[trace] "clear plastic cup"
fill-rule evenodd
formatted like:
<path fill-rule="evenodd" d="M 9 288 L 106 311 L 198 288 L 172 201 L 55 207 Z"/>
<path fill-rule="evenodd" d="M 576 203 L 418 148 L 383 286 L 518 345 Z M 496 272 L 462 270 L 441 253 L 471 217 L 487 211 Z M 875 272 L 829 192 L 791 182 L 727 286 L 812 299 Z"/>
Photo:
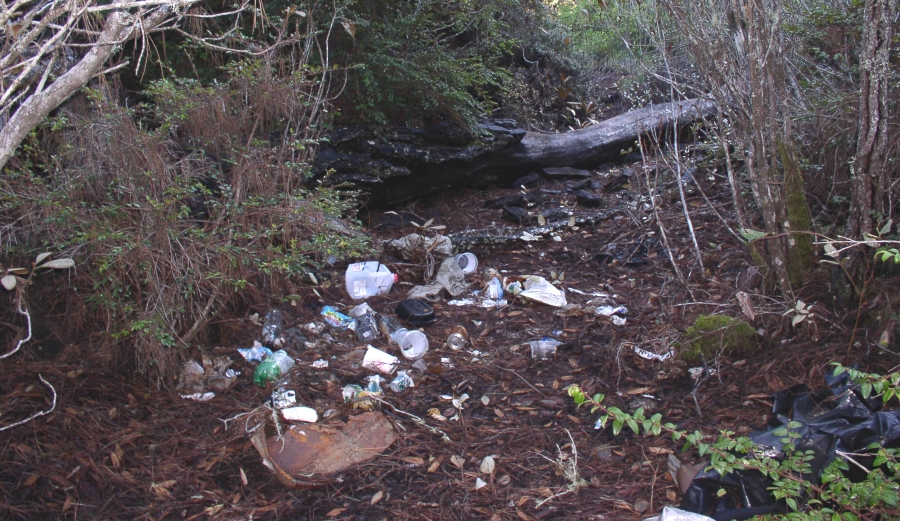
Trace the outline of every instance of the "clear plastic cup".
<path fill-rule="evenodd" d="M 417 330 L 410 331 L 403 336 L 399 343 L 402 355 L 409 360 L 416 360 L 422 357 L 428 351 L 429 345 L 428 340 L 425 334 Z"/>

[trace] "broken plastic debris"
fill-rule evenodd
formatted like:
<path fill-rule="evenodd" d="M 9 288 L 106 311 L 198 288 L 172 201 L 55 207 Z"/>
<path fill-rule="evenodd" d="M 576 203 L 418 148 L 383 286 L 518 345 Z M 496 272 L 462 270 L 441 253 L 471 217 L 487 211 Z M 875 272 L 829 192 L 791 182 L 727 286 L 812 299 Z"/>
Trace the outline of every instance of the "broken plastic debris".
<path fill-rule="evenodd" d="M 542 277 L 538 276 L 527 276 L 523 285 L 524 289 L 519 296 L 529 300 L 557 307 L 563 306 L 567 303 L 565 293 Z"/>
<path fill-rule="evenodd" d="M 611 321 L 614 325 L 618 326 L 622 326 L 626 324 L 626 318 L 616 315 L 611 316 Z"/>
<path fill-rule="evenodd" d="M 313 361 L 310 365 L 311 367 L 319 369 L 326 368 L 330 365 L 328 361 L 323 359 L 318 359 L 320 360 Z"/>
<path fill-rule="evenodd" d="M 484 290 L 484 294 L 485 298 L 493 300 L 500 300 L 503 296 L 504 292 L 502 284 L 498 278 L 494 277 L 488 283 Z"/>
<path fill-rule="evenodd" d="M 674 351 L 669 351 L 663 354 L 659 354 L 644 350 L 640 348 L 634 347 L 633 349 L 636 354 L 641 357 L 646 359 L 663 361 L 673 356 L 674 356 Z"/>
<path fill-rule="evenodd" d="M 602 306 L 598 306 L 595 311 L 596 314 L 606 316 L 611 316 L 617 314 L 627 314 L 628 310 L 625 306 L 619 306 L 615 307 L 606 305 Z"/>
<path fill-rule="evenodd" d="M 544 337 L 537 341 L 531 341 L 530 344 L 532 357 L 536 360 L 547 360 L 551 359 L 555 356 L 557 347 L 563 343 L 549 337 Z"/>
<path fill-rule="evenodd" d="M 205 392 L 205 393 L 181 394 L 182 399 L 188 399 L 196 401 L 200 401 L 203 402 L 208 401 L 215 397 L 215 393 L 211 392 Z"/>
<path fill-rule="evenodd" d="M 247 362 L 261 362 L 266 358 L 270 357 L 273 353 L 269 348 L 265 347 L 258 341 L 254 341 L 253 347 L 249 348 L 238 348 L 237 350 L 244 358 Z"/>
<path fill-rule="evenodd" d="M 645 521 L 714 521 L 713 518 L 704 515 L 686 511 L 674 507 L 666 506 L 658 517 L 647 518 Z"/>
<path fill-rule="evenodd" d="M 279 388 L 274 391 L 271 397 L 273 406 L 277 409 L 282 409 L 296 405 L 296 393 L 294 390 L 290 390 L 283 388 Z"/>

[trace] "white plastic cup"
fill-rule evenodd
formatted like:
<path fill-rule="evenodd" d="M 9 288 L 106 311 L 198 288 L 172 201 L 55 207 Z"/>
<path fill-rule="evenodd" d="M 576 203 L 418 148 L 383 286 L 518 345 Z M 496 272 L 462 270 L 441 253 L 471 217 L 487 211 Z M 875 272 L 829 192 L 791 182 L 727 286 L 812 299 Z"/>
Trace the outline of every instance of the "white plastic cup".
<path fill-rule="evenodd" d="M 478 261 L 476 256 L 470 252 L 467 252 L 453 256 L 462 271 L 467 275 L 475 272 L 478 266 Z"/>
<path fill-rule="evenodd" d="M 392 374 L 400 362 L 398 358 L 369 345 L 365 355 L 363 359 L 362 366 L 367 369 L 386 374 Z"/>
<path fill-rule="evenodd" d="M 428 340 L 425 334 L 417 330 L 409 332 L 401 338 L 399 345 L 402 355 L 409 360 L 416 360 L 422 357 L 428 351 L 429 345 Z"/>

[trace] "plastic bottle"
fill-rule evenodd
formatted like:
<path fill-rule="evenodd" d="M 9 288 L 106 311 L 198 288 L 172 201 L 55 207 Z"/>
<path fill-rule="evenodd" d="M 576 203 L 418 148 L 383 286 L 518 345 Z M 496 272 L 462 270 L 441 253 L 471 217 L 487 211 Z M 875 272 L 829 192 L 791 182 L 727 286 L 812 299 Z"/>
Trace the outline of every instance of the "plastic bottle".
<path fill-rule="evenodd" d="M 278 309 L 273 309 L 266 314 L 265 321 L 262 330 L 262 344 L 271 347 L 276 346 L 276 343 L 280 345 L 283 332 L 283 319 L 281 311 Z"/>
<path fill-rule="evenodd" d="M 287 372 L 294 366 L 295 362 L 284 350 L 278 350 L 257 366 L 253 379 L 254 383 L 258 386 L 263 387 L 270 381 L 274 381 Z"/>

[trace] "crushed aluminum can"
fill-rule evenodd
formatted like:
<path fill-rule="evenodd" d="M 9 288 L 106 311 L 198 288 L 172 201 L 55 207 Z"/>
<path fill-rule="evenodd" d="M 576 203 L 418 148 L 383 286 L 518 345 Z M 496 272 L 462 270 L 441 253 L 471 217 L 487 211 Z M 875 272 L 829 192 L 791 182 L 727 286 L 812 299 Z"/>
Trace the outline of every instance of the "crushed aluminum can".
<path fill-rule="evenodd" d="M 273 406 L 277 409 L 282 409 L 294 406 L 296 403 L 296 393 L 294 390 L 290 390 L 283 388 L 278 388 L 272 394 L 271 398 Z"/>
<path fill-rule="evenodd" d="M 405 390 L 410 387 L 414 387 L 414 380 L 410 377 L 406 371 L 399 371 L 397 376 L 390 382 L 389 387 L 394 393 L 399 393 Z"/>

